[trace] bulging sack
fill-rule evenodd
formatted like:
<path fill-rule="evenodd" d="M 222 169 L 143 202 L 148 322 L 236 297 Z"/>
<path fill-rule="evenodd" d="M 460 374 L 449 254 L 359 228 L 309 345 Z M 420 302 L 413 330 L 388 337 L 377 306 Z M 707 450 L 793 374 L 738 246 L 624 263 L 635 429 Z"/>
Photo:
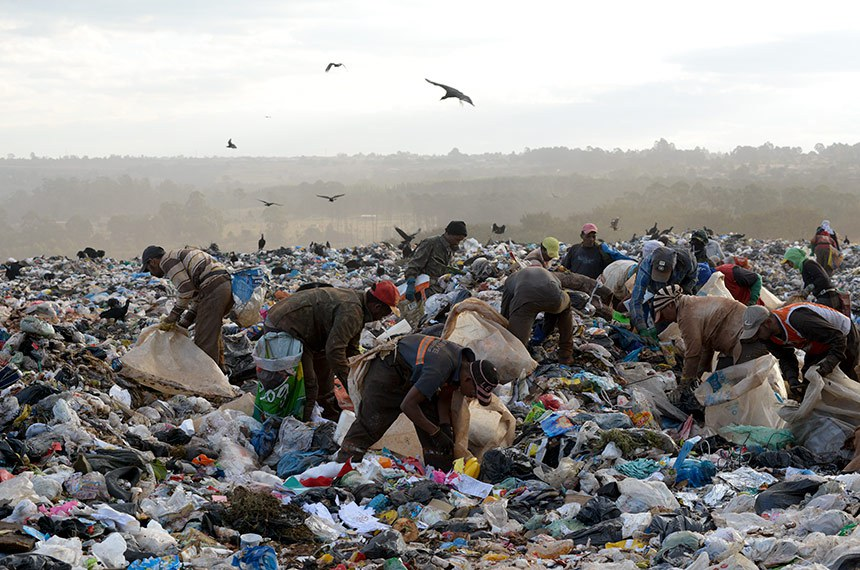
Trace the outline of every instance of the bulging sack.
<path fill-rule="evenodd" d="M 523 378 L 535 370 L 537 365 L 521 342 L 507 330 L 507 320 L 485 302 L 475 298 L 470 298 L 454 306 L 450 312 L 443 331 L 442 338 L 472 349 L 478 359 L 487 359 L 494 364 L 499 374 L 500 383 L 505 384 Z"/>
<path fill-rule="evenodd" d="M 258 341 L 254 349 L 253 357 L 257 370 L 257 375 L 259 383 L 254 404 L 254 418 L 261 422 L 270 417 L 283 418 L 290 416 L 303 419 L 306 396 L 303 372 L 301 361 L 303 353 L 303 345 L 299 340 L 283 332 L 268 332 Z"/>
<path fill-rule="evenodd" d="M 159 330 L 157 324 L 143 330 L 133 348 L 121 358 L 123 365 L 120 374 L 145 386 L 166 394 L 179 394 L 194 395 L 210 398 L 234 398 L 234 392 L 227 378 L 213 360 L 195 344 L 184 332 L 177 330 L 167 332 Z"/>
<path fill-rule="evenodd" d="M 701 383 L 695 392 L 696 399 L 705 407 L 705 425 L 715 430 L 731 424 L 741 425 L 762 426 L 778 429 L 784 427 L 784 422 L 780 416 L 779 411 L 786 397 L 785 390 L 777 360 L 768 354 L 751 361 L 728 367 L 709 375 L 704 375 Z"/>
<path fill-rule="evenodd" d="M 231 285 L 234 303 L 230 318 L 240 326 L 246 328 L 254 325 L 262 321 L 260 312 L 265 296 L 265 284 L 268 279 L 263 268 L 256 267 L 243 270 L 231 275 Z"/>

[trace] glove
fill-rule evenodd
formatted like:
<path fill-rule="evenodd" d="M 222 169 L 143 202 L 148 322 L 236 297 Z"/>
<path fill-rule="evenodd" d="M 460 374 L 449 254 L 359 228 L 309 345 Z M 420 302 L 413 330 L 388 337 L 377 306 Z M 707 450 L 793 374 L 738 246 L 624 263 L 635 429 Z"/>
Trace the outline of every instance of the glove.
<path fill-rule="evenodd" d="M 655 328 L 647 328 L 639 333 L 642 338 L 649 344 L 653 345 L 655 344 L 659 344 L 659 340 L 657 332 Z"/>
<path fill-rule="evenodd" d="M 179 320 L 178 325 L 183 328 L 188 328 L 195 323 L 196 319 L 196 312 L 188 310 L 182 316 Z"/>
<path fill-rule="evenodd" d="M 431 440 L 436 451 L 443 454 L 449 454 L 453 453 L 454 444 L 452 438 L 440 427 L 435 434 L 431 435 Z M 449 430 L 450 426 L 448 426 Z"/>
<path fill-rule="evenodd" d="M 415 287 L 415 279 L 416 278 L 412 277 L 407 279 L 407 286 L 405 296 L 408 301 L 414 301 L 416 296 Z"/>
<path fill-rule="evenodd" d="M 176 317 L 171 315 L 167 315 L 169 316 L 163 318 L 158 326 L 159 330 L 166 332 L 173 331 L 176 327 Z"/>
<path fill-rule="evenodd" d="M 453 429 L 451 425 L 449 424 L 440 424 L 440 430 L 453 442 L 454 438 Z"/>

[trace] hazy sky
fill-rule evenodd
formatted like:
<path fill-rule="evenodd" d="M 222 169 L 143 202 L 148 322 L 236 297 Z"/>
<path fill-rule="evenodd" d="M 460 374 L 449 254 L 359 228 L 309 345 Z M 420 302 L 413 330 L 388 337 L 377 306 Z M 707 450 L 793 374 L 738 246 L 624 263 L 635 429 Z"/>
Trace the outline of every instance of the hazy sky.
<path fill-rule="evenodd" d="M 36 155 L 226 155 L 229 136 L 239 146 L 234 155 L 277 156 L 408 151 L 422 153 L 517 151 L 542 146 L 645 148 L 662 136 L 683 148 L 703 146 L 715 151 L 766 142 L 810 148 L 816 143 L 860 141 L 860 5 L 855 2 L 642 2 L 527 1 L 289 0 L 0 1 L 0 154 Z M 440 100 L 442 90 L 425 82 L 424 77 L 456 87 L 472 97 L 476 107 Z M 323 71 L 329 61 L 346 63 L 346 68 Z"/>

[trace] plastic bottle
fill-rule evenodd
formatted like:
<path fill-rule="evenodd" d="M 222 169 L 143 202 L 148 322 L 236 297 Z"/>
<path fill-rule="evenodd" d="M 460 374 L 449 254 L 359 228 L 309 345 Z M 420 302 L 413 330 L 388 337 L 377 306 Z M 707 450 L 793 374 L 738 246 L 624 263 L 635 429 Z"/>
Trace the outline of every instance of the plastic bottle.
<path fill-rule="evenodd" d="M 529 550 L 529 555 L 544 559 L 555 559 L 561 556 L 568 554 L 574 549 L 574 540 L 566 539 L 547 543 L 530 545 Z"/>

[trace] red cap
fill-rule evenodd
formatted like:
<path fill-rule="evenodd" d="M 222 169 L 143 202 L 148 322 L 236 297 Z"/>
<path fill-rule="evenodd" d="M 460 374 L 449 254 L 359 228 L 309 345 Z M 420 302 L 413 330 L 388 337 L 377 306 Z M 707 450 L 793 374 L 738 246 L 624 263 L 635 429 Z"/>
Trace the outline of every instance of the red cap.
<path fill-rule="evenodd" d="M 382 280 L 373 285 L 370 290 L 370 294 L 380 301 L 391 307 L 395 307 L 399 298 L 399 293 L 394 283 L 389 280 Z"/>
<path fill-rule="evenodd" d="M 586 223 L 582 228 L 581 232 L 583 233 L 581 234 L 587 234 L 593 232 L 597 233 L 598 229 L 597 226 L 593 223 Z"/>

